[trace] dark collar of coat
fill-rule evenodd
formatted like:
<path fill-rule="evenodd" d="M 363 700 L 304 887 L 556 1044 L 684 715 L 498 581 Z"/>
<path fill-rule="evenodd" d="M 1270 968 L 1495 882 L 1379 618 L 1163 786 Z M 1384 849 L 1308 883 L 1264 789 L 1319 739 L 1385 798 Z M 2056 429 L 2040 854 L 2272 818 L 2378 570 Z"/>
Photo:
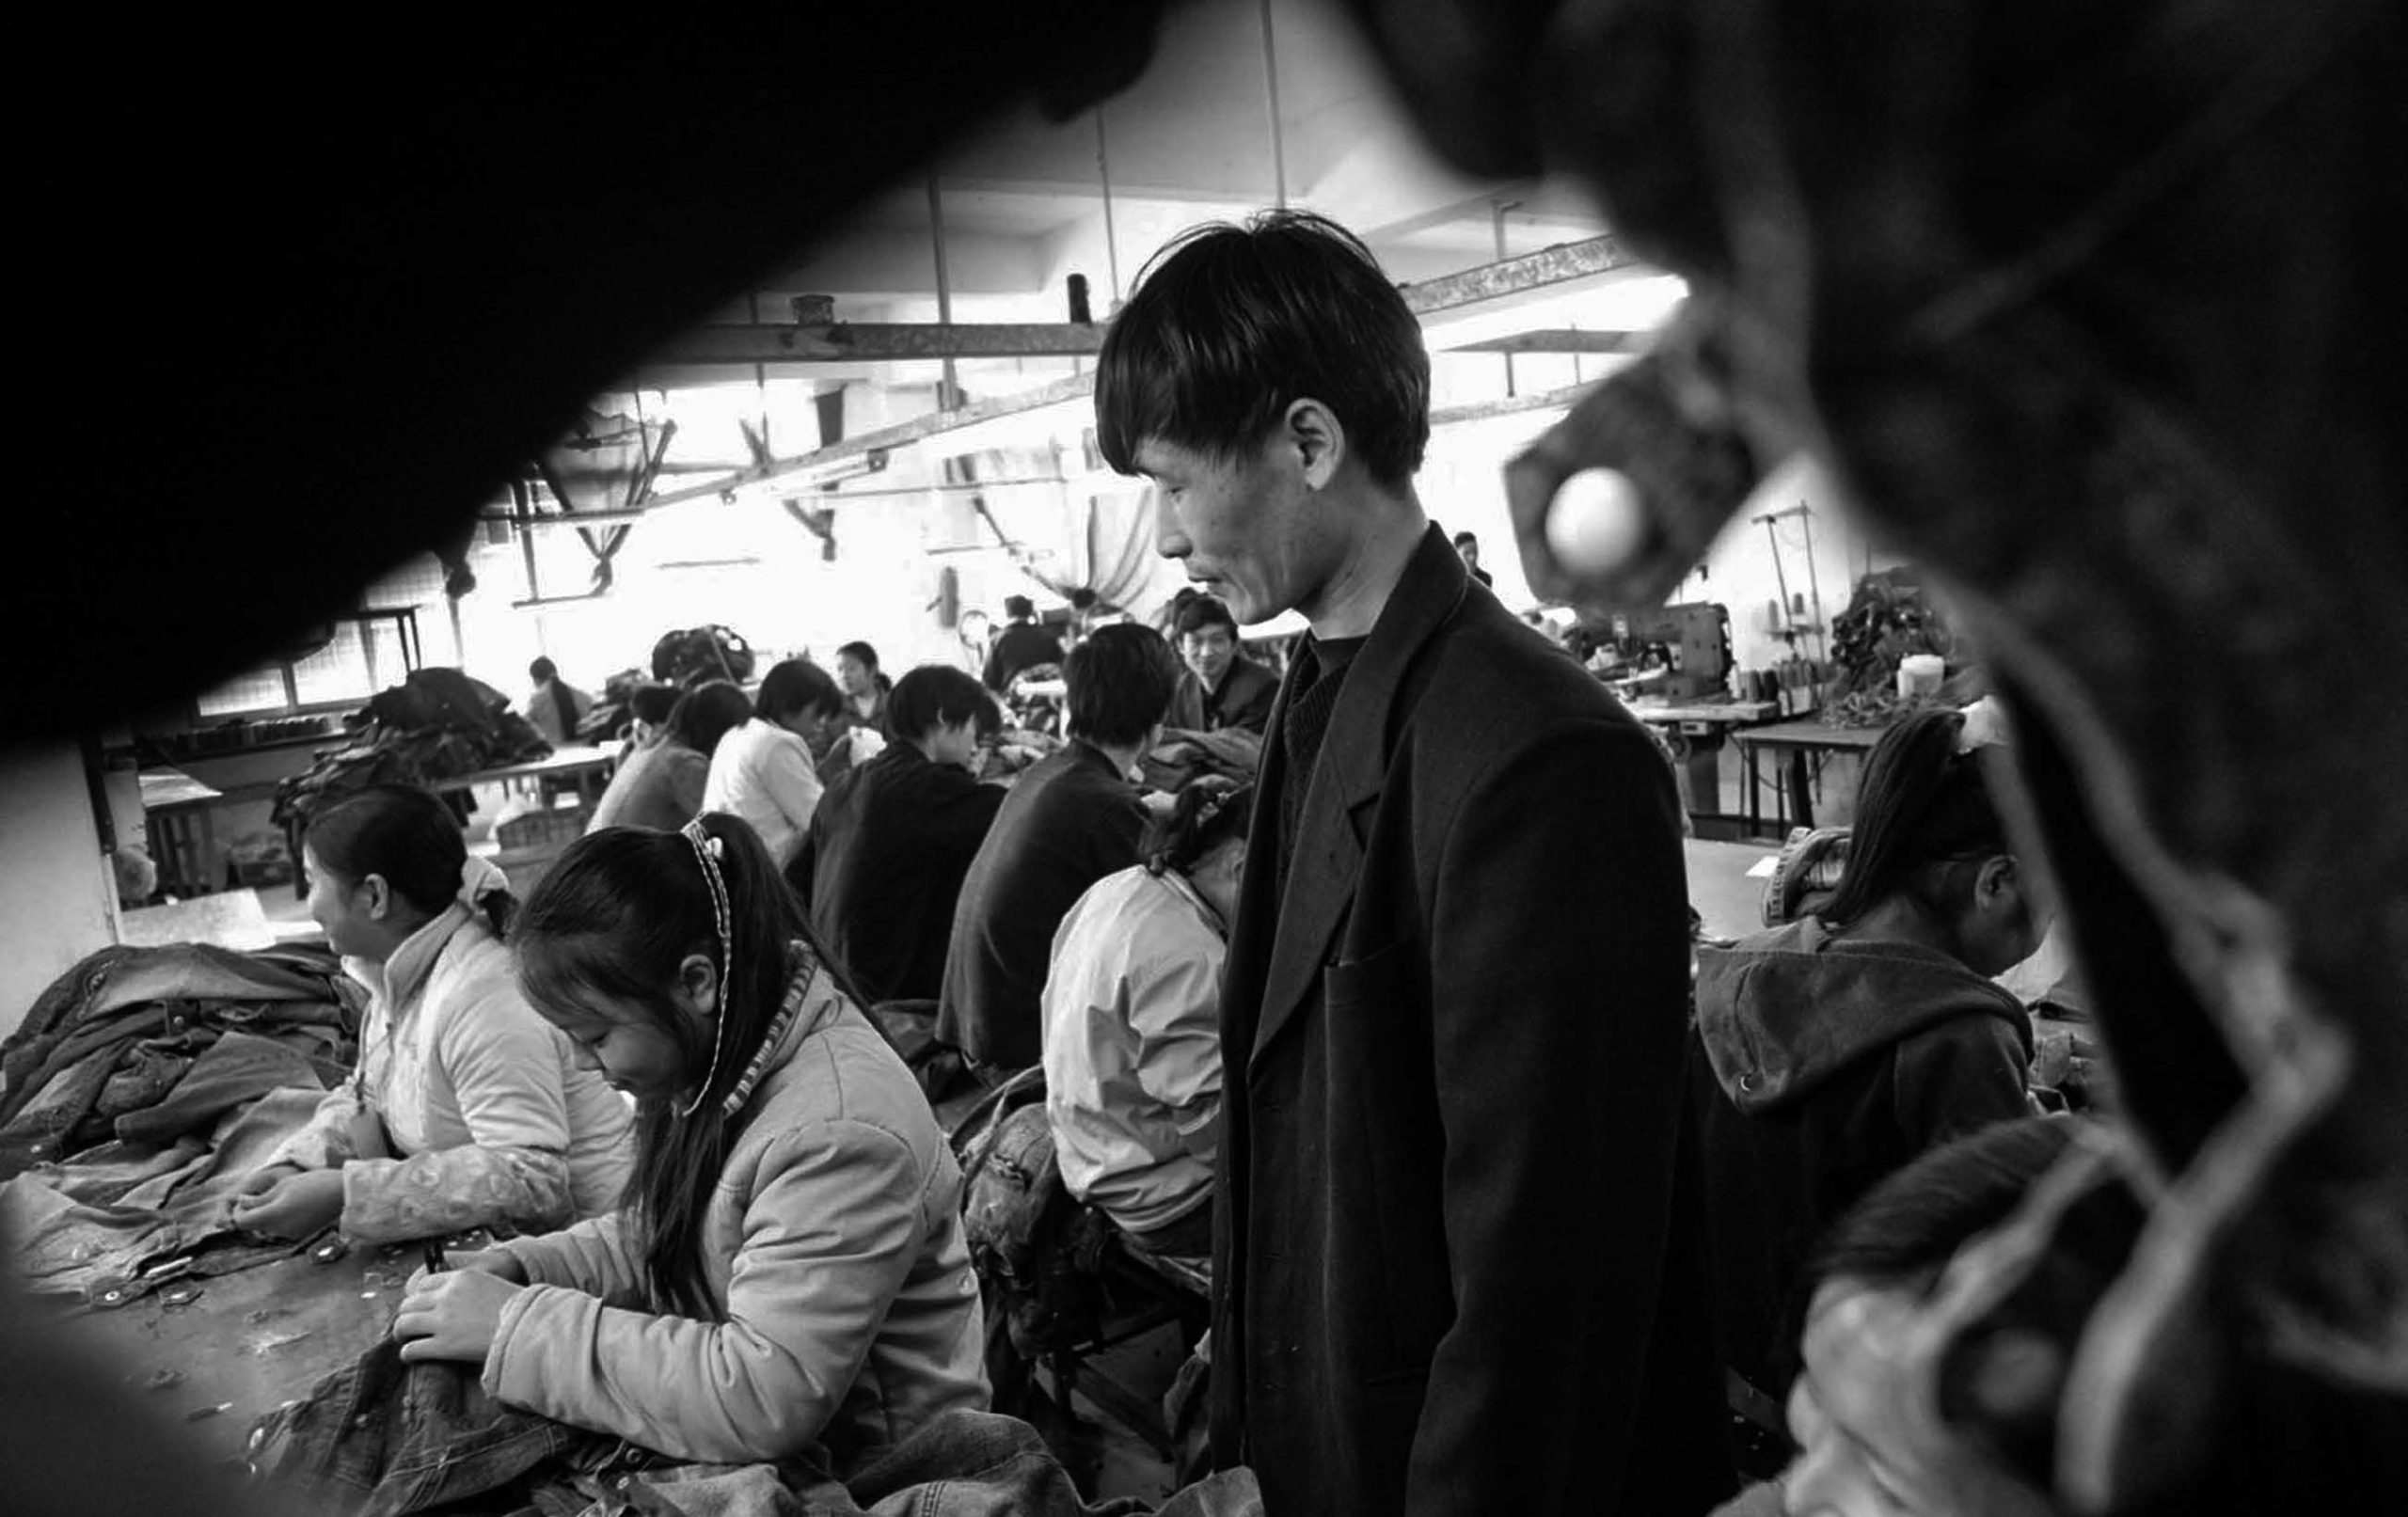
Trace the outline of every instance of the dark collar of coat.
<path fill-rule="evenodd" d="M 1329 943 L 1351 909 L 1363 853 L 1363 817 L 1379 798 L 1410 702 L 1400 699 L 1433 639 L 1457 613 L 1470 580 L 1446 535 L 1434 526 L 1425 532 L 1361 651 L 1349 666 L 1303 805 L 1282 899 L 1269 848 L 1255 853 L 1262 867 L 1246 872 L 1244 917 L 1271 926 L 1275 935 L 1253 1049 L 1258 1055 L 1308 995 Z M 1283 740 L 1267 751 L 1257 821 L 1276 830 L 1276 795 L 1291 781 Z M 1271 718 L 1271 731 L 1282 734 L 1293 681 L 1292 670 Z"/>

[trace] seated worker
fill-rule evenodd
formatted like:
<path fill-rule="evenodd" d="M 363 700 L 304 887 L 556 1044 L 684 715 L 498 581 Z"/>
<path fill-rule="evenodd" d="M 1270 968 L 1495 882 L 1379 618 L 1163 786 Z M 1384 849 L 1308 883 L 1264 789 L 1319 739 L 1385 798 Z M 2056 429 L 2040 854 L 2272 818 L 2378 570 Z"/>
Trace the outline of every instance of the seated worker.
<path fill-rule="evenodd" d="M 995 637 L 985 666 L 982 683 L 1000 696 L 1009 689 L 1012 680 L 1023 670 L 1042 664 L 1061 664 L 1066 656 L 1058 635 L 1036 622 L 1033 603 L 1023 595 L 1006 596 L 1005 603 L 1007 624 Z"/>
<path fill-rule="evenodd" d="M 578 725 L 593 703 L 591 696 L 560 680 L 555 663 L 548 656 L 539 656 L 531 663 L 529 672 L 532 687 L 528 701 L 527 718 L 545 739 L 557 748 L 575 743 Z"/>
<path fill-rule="evenodd" d="M 787 659 L 770 668 L 754 698 L 752 718 L 725 735 L 711 755 L 703 803 L 705 812 L 729 812 L 751 824 L 781 867 L 793 856 L 824 791 L 816 773 L 812 744 L 824 740 L 841 719 L 844 697 L 830 674 L 806 659 Z"/>
<path fill-rule="evenodd" d="M 1477 534 L 1467 530 L 1453 533 L 1451 544 L 1469 574 L 1485 587 L 1494 588 L 1494 576 L 1481 566 L 1481 547 Z"/>
<path fill-rule="evenodd" d="M 626 707 L 627 722 L 621 756 L 623 762 L 636 753 L 657 744 L 666 735 L 668 718 L 685 692 L 677 685 L 662 682 L 647 682 L 636 687 L 626 697 Z"/>
<path fill-rule="evenodd" d="M 393 1329 L 405 1359 L 466 1361 L 499 1400 L 687 1462 L 752 1462 L 807 1457 L 843 1477 L 941 1413 L 987 1406 L 981 1311 L 960 1218 L 962 1177 L 926 1098 L 882 1035 L 841 991 L 812 946 L 797 903 L 749 826 L 713 813 L 676 834 L 619 828 L 575 842 L 532 893 L 512 936 L 528 998 L 639 1110 L 637 1177 L 626 1209 L 568 1229 L 452 1258 L 452 1270 L 414 1277 Z"/>
<path fill-rule="evenodd" d="M 990 1083 L 1041 1062 L 1041 1000 L 1055 930 L 1077 898 L 1100 878 L 1136 863 L 1149 813 L 1129 775 L 1156 737 L 1175 687 L 1179 667 L 1165 640 L 1149 627 L 1123 624 L 1101 628 L 1071 656 L 1066 668 L 1069 741 L 1018 777 L 971 866 L 953 916 L 935 1036 L 962 1053 L 975 1074 Z"/>
<path fill-rule="evenodd" d="M 877 651 L 866 641 L 852 641 L 838 649 L 835 677 L 844 696 L 839 717 L 813 745 L 816 760 L 816 772 L 824 788 L 834 784 L 838 778 L 884 751 L 889 734 L 886 715 L 893 681 L 879 672 Z"/>
<path fill-rule="evenodd" d="M 356 1070 L 242 1189 L 232 1219 L 248 1230 L 298 1239 L 337 1222 L 346 1237 L 376 1242 L 420 1238 L 482 1226 L 539 1232 L 614 1209 L 632 1171 L 628 1109 L 523 999 L 499 934 L 511 904 L 499 870 L 467 857 L 458 824 L 440 798 L 415 787 L 379 784 L 324 810 L 304 834 L 311 917 L 370 995 Z"/>
<path fill-rule="evenodd" d="M 1261 736 L 1280 687 L 1277 676 L 1246 657 L 1239 648 L 1237 621 L 1225 603 L 1212 595 L 1196 595 L 1180 607 L 1174 624 L 1176 644 L 1185 664 L 1170 725 L 1192 731 L 1214 731 L 1236 726 Z"/>
<path fill-rule="evenodd" d="M 658 741 L 629 755 L 620 765 L 596 805 L 586 830 L 590 832 L 610 826 L 630 825 L 673 831 L 700 814 L 713 755 L 722 735 L 750 720 L 753 707 L 738 687 L 726 680 L 714 680 L 680 696 L 668 714 Z"/>
<path fill-rule="evenodd" d="M 1220 988 L 1227 936 L 1243 872 L 1253 789 L 1213 778 L 1192 782 L 1149 830 L 1143 863 L 1106 877 L 1080 896 L 1055 935 L 1043 1001 L 1047 1107 L 1062 1177 L 1070 1194 L 1102 1210 L 1141 1247 L 1159 1255 L 1209 1257 L 1212 1246 L 1212 1194 L 1222 1084 Z"/>
<path fill-rule="evenodd" d="M 899 1000 L 935 1001 L 941 993 L 952 920 L 964 879 L 1006 793 L 972 778 L 981 745 L 1001 724 L 994 703 L 976 679 L 958 668 L 927 665 L 905 673 L 885 702 L 894 742 L 881 754 L 847 773 L 828 789 L 785 875 L 806 909 L 816 937 L 866 1006 Z"/>
<path fill-rule="evenodd" d="M 1874 1183 L 1939 1143 L 2034 1111 L 2026 1091 L 2033 1035 L 2023 1006 L 1988 978 L 2031 954 L 2047 924 L 2008 845 L 1983 766 L 1998 750 L 1960 751 L 1962 716 L 1946 711 L 1914 713 L 1887 731 L 1869 755 L 1861 779 L 1851 846 L 1840 886 L 1819 911 L 1726 946 L 1700 945 L 1689 1078 L 1708 1194 L 1707 1237 L 1718 1338 L 1728 1367 L 1763 1394 L 1776 1394 L 1794 1367 L 1781 1313 L 1807 1251 L 1824 1229 Z"/>

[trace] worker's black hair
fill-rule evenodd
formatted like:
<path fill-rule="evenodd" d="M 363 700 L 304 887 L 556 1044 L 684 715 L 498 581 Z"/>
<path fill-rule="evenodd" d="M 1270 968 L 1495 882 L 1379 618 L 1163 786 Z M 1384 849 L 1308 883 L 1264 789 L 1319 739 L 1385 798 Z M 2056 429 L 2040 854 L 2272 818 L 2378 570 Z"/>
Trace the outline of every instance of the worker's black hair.
<path fill-rule="evenodd" d="M 763 680 L 754 702 L 755 714 L 773 722 L 805 713 L 832 715 L 841 709 L 844 696 L 832 675 L 808 659 L 796 658 L 781 661 L 770 669 Z"/>
<path fill-rule="evenodd" d="M 1033 603 L 1027 596 L 1015 594 L 1005 597 L 1004 606 L 1007 619 L 1032 619 L 1036 613 Z"/>
<path fill-rule="evenodd" d="M 341 882 L 354 888 L 372 876 L 379 877 L 412 909 L 431 919 L 446 910 L 461 890 L 467 855 L 461 825 L 449 805 L 432 792 L 410 784 L 384 783 L 365 787 L 326 807 L 312 819 L 304 834 L 304 847 Z M 509 926 L 513 903 L 507 893 L 495 891 L 479 899 L 497 936 Z"/>
<path fill-rule="evenodd" d="M 708 681 L 685 693 L 670 715 L 668 725 L 671 739 L 708 758 L 727 732 L 744 724 L 753 714 L 753 704 L 736 685 L 723 679 Z"/>
<path fill-rule="evenodd" d="M 1169 812 L 1158 814 L 1149 821 L 1140 851 L 1149 871 L 1158 876 L 1167 869 L 1184 874 L 1221 845 L 1246 837 L 1254 795 L 1253 783 L 1208 774 L 1191 782 L 1180 789 Z"/>
<path fill-rule="evenodd" d="M 547 656 L 538 656 L 530 663 L 529 672 L 531 677 L 539 683 L 551 680 L 557 677 L 557 668 L 553 660 Z"/>
<path fill-rule="evenodd" d="M 1884 733 L 1868 756 L 1860 783 L 1846 873 L 1820 916 L 1833 924 L 1854 922 L 1887 899 L 1904 893 L 1935 911 L 1951 912 L 1961 903 L 1944 898 L 1954 893 L 1945 877 L 1963 873 L 1946 866 L 2011 851 L 1982 766 L 1981 753 L 1957 751 L 1964 718 L 1956 711 L 1921 711 L 1900 719 Z"/>
<path fill-rule="evenodd" d="M 1315 399 L 1332 410 L 1344 430 L 1348 450 L 1380 484 L 1401 488 L 1420 468 L 1430 433 L 1430 361 L 1418 322 L 1362 241 L 1331 220 L 1301 211 L 1262 212 L 1244 224 L 1215 223 L 1190 229 L 1156 254 L 1104 338 L 1094 386 L 1099 446 L 1112 468 L 1135 474 L 1137 451 L 1153 439 L 1226 462 L 1264 441 L 1297 399 Z"/>
<path fill-rule="evenodd" d="M 1140 742 L 1164 717 L 1176 690 L 1180 666 L 1166 640 L 1151 628 L 1133 624 L 1118 624 L 1100 628 L 1069 654 L 1064 668 L 1068 687 L 1068 724 L 1070 735 L 1102 745 L 1117 747 Z"/>
<path fill-rule="evenodd" d="M 1213 626 L 1227 627 L 1234 640 L 1239 631 L 1238 623 L 1225 602 L 1210 594 L 1197 594 L 1178 609 L 1174 629 L 1176 635 L 1181 637 Z"/>
<path fill-rule="evenodd" d="M 627 706 L 633 717 L 657 727 L 664 725 L 686 692 L 676 685 L 660 682 L 649 682 L 637 687 L 627 697 Z"/>
<path fill-rule="evenodd" d="M 1000 731 L 1000 717 L 994 703 L 977 679 L 957 668 L 943 665 L 924 665 L 907 672 L 894 686 L 887 706 L 887 721 L 892 736 L 903 741 L 924 741 L 936 732 L 940 724 L 954 725 L 968 720 L 975 722 L 977 735 L 983 739 Z"/>
<path fill-rule="evenodd" d="M 1468 530 L 1463 530 L 1452 534 L 1451 545 L 1459 548 L 1466 545 L 1476 546 L 1480 544 L 1476 533 Z"/>

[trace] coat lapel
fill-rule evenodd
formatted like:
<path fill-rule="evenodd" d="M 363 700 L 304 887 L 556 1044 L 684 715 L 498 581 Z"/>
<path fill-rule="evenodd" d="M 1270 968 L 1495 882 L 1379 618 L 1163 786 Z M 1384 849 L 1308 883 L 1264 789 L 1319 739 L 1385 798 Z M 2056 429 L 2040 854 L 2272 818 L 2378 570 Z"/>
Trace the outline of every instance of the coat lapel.
<path fill-rule="evenodd" d="M 1247 868 L 1244 917 L 1270 934 L 1270 954 L 1250 1055 L 1257 1059 L 1309 998 L 1353 904 L 1368 831 L 1401 726 L 1399 706 L 1406 676 L 1426 645 L 1459 606 L 1469 577 L 1442 532 L 1430 528 L 1364 646 L 1347 672 L 1306 798 L 1281 895 L 1268 849 L 1254 852 L 1263 866 Z M 1292 691 L 1292 670 L 1271 719 L 1283 740 L 1266 745 L 1264 782 L 1258 794 L 1256 826 L 1277 830 L 1277 791 L 1297 779 L 1286 761 L 1283 722 Z"/>

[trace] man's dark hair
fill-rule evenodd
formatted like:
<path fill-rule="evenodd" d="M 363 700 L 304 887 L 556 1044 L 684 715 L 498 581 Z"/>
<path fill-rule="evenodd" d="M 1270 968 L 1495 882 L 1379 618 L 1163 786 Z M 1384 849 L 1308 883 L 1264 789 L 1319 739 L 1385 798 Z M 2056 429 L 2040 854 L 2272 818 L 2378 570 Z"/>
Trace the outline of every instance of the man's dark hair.
<path fill-rule="evenodd" d="M 1164 718 L 1176 689 L 1180 668 L 1166 640 L 1151 628 L 1133 624 L 1119 624 L 1102 627 L 1070 653 L 1064 668 L 1068 687 L 1068 723 L 1070 734 L 1095 743 L 1116 747 L 1140 742 Z"/>
<path fill-rule="evenodd" d="M 539 656 L 531 662 L 529 670 L 530 677 L 539 683 L 558 677 L 556 664 L 547 656 Z"/>
<path fill-rule="evenodd" d="M 1007 618 L 1018 620 L 1033 619 L 1035 614 L 1033 602 L 1027 596 L 1015 594 L 1006 596 L 1004 602 L 1004 608 Z"/>
<path fill-rule="evenodd" d="M 637 687 L 627 697 L 627 706 L 633 717 L 657 726 L 663 724 L 686 692 L 680 687 L 666 683 L 646 683 Z"/>
<path fill-rule="evenodd" d="M 833 714 L 842 707 L 842 692 L 831 675 L 810 660 L 798 658 L 781 661 L 766 674 L 754 702 L 756 714 L 772 721 L 806 713 Z"/>
<path fill-rule="evenodd" d="M 738 687 L 726 680 L 711 680 L 686 693 L 677 703 L 667 720 L 671 739 L 707 757 L 713 754 L 721 736 L 752 719 L 753 705 Z"/>
<path fill-rule="evenodd" d="M 895 685 L 888 701 L 887 719 L 893 736 L 908 741 L 924 741 L 936 732 L 940 723 L 954 726 L 965 720 L 974 721 L 979 737 L 989 737 L 1000 729 L 1000 718 L 992 699 L 974 676 L 946 665 L 924 665 L 907 672 Z"/>
<path fill-rule="evenodd" d="M 1178 611 L 1174 629 L 1177 636 L 1182 637 L 1213 626 L 1227 626 L 1234 640 L 1240 630 L 1233 615 L 1224 601 L 1208 594 L 1199 594 L 1185 603 Z"/>
<path fill-rule="evenodd" d="M 1165 442 L 1226 462 L 1264 440 L 1297 399 L 1309 397 L 1328 406 L 1343 427 L 1349 449 L 1382 485 L 1402 486 L 1420 468 L 1430 432 L 1430 360 L 1418 321 L 1361 240 L 1335 223 L 1306 212 L 1259 213 L 1242 226 L 1219 222 L 1190 229 L 1151 259 L 1133 297 L 1107 330 L 1094 385 L 1099 445 L 1109 465 L 1124 474 L 1136 472 L 1135 452 L 1149 439 Z"/>
<path fill-rule="evenodd" d="M 1478 546 L 1479 539 L 1476 533 L 1465 530 L 1455 533 L 1451 540 L 1452 545 L 1459 548 L 1466 545 Z"/>

